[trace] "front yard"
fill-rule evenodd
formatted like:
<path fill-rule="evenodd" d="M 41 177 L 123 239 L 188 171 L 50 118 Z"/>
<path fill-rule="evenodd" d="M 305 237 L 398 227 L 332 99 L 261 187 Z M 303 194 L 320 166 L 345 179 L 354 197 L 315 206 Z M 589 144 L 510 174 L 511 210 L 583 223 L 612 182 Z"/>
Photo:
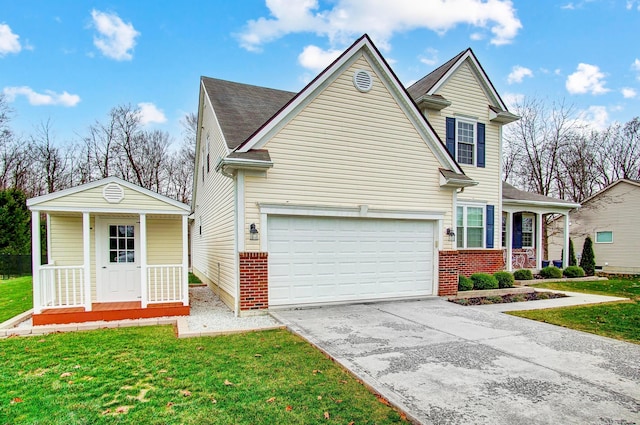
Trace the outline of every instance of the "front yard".
<path fill-rule="evenodd" d="M 612 279 L 605 281 L 573 282 L 561 282 L 545 283 L 534 285 L 536 287 L 575 292 L 581 292 L 632 298 L 630 302 L 610 303 L 587 306 L 582 306 L 514 312 L 509 313 L 517 316 L 545 322 L 591 333 L 636 343 L 640 343 L 640 279 Z"/>
<path fill-rule="evenodd" d="M 32 280 L 31 276 L 27 276 L 5 280 L 0 280 L 0 323 L 1 323 L 19 314 L 32 308 L 33 304 L 32 285 Z"/>
<path fill-rule="evenodd" d="M 172 327 L 146 327 L 142 328 L 125 328 L 0 340 L 0 424 L 30 423 L 49 424 L 179 424 L 350 424 L 387 424 L 403 422 L 401 415 L 371 393 L 350 375 L 301 339 L 283 330 L 259 332 L 210 338 L 176 339 Z"/>

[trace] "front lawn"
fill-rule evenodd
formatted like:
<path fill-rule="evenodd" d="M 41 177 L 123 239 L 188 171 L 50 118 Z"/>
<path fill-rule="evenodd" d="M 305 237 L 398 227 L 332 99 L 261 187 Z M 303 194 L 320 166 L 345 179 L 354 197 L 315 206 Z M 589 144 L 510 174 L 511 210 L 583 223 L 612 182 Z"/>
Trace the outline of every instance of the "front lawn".
<path fill-rule="evenodd" d="M 533 286 L 549 289 L 617 296 L 632 298 L 630 302 L 611 303 L 539 310 L 512 312 L 508 313 L 518 316 L 540 321 L 636 343 L 640 343 L 640 279 L 612 279 L 607 281 L 563 282 L 542 283 Z"/>
<path fill-rule="evenodd" d="M 33 307 L 32 282 L 31 276 L 26 276 L 5 280 L 0 280 L 0 323 L 5 321 Z"/>
<path fill-rule="evenodd" d="M 125 328 L 0 340 L 0 424 L 28 423 L 51 424 L 317 424 L 386 424 L 403 422 L 401 415 L 377 398 L 349 374 L 301 339 L 283 330 L 259 332 L 210 338 L 176 339 L 172 327 L 146 327 L 142 328 Z"/>

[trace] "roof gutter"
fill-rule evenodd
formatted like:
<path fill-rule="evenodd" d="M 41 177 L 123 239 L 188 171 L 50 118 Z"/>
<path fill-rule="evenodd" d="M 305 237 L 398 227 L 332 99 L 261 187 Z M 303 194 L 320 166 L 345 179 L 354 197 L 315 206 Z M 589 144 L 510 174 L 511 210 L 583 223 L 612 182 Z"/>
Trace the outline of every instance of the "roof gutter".
<path fill-rule="evenodd" d="M 273 167 L 273 161 L 266 161 L 227 157 L 225 158 L 219 158 L 215 166 L 215 171 L 220 173 L 227 177 L 233 178 L 236 171 L 240 169 L 247 170 L 252 170 L 265 171 Z"/>
<path fill-rule="evenodd" d="M 502 200 L 503 205 L 517 205 L 515 206 L 524 205 L 544 206 L 559 207 L 569 209 L 576 209 L 581 207 L 581 204 L 577 203 L 570 203 L 552 202 L 538 201 L 534 201 L 507 199 Z"/>

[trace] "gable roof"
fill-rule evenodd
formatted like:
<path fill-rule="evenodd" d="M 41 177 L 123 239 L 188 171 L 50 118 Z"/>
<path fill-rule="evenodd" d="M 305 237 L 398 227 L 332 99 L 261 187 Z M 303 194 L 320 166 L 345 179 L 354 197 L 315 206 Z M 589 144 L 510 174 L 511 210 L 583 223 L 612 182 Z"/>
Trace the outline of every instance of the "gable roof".
<path fill-rule="evenodd" d="M 527 203 L 539 205 L 546 205 L 559 206 L 569 208 L 579 208 L 580 204 L 572 202 L 525 191 L 518 189 L 508 183 L 503 181 L 502 184 L 502 197 L 503 203 L 518 203 L 520 204 Z"/>
<path fill-rule="evenodd" d="M 233 150 L 242 153 L 264 146 L 262 145 L 302 108 L 308 103 L 341 72 L 355 60 L 359 52 L 364 52 L 372 62 L 372 66 L 377 69 L 379 75 L 385 82 L 400 106 L 426 142 L 430 147 L 434 155 L 442 165 L 464 176 L 464 173 L 449 152 L 431 125 L 421 113 L 411 97 L 368 36 L 364 34 L 349 47 L 343 53 L 304 88 L 294 96 L 253 134 Z"/>
<path fill-rule="evenodd" d="M 227 146 L 232 150 L 238 147 L 295 96 L 296 93 L 205 77 L 201 77 L 202 85 L 215 111 L 220 126 L 223 132 Z"/>
<path fill-rule="evenodd" d="M 492 106 L 497 107 L 502 111 L 508 112 L 508 108 L 499 95 L 471 48 L 467 48 L 439 67 L 409 87 L 407 90 L 414 100 L 416 100 L 424 96 L 433 96 L 437 91 L 459 67 L 467 61 L 471 64 L 472 69 L 478 78 L 484 90 L 489 98 L 494 102 Z"/>
<path fill-rule="evenodd" d="M 40 210 L 39 205 L 46 202 L 54 200 L 88 190 L 107 185 L 111 183 L 115 183 L 164 203 L 177 208 L 185 213 L 189 213 L 190 207 L 178 201 L 126 181 L 117 177 L 108 177 L 103 179 L 94 181 L 52 193 L 31 198 L 27 200 L 27 206 L 32 210 L 36 211 Z"/>
<path fill-rule="evenodd" d="M 468 48 L 457 55 L 407 88 L 407 90 L 414 100 L 428 93 L 434 86 L 458 61 L 470 48 Z"/>
<path fill-rule="evenodd" d="M 640 180 L 627 179 L 623 178 L 617 180 L 599 191 L 590 197 L 582 201 L 582 204 L 588 203 L 595 198 L 599 197 L 605 192 L 609 190 L 615 186 L 622 183 L 626 183 L 636 187 L 640 188 Z"/>

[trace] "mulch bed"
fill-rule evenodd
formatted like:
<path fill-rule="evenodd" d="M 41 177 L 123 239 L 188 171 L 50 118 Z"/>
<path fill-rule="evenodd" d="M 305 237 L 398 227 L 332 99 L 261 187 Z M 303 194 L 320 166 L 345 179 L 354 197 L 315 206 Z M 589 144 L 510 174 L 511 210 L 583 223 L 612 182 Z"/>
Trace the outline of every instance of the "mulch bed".
<path fill-rule="evenodd" d="M 513 294 L 503 295 L 499 295 L 483 297 L 463 298 L 448 300 L 460 305 L 480 305 L 506 303 L 532 301 L 549 299 L 562 298 L 567 296 L 561 293 L 541 292 L 533 292 L 529 293 Z"/>

